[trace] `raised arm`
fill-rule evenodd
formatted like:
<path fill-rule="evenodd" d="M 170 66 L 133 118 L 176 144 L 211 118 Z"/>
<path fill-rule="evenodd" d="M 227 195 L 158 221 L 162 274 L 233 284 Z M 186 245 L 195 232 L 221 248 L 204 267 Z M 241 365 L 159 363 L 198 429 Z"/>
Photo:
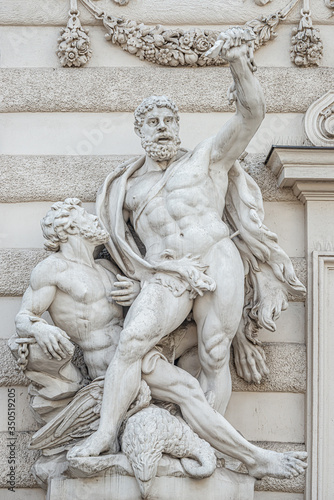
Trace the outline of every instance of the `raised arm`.
<path fill-rule="evenodd" d="M 41 317 L 44 312 L 48 310 L 55 297 L 57 289 L 55 285 L 51 283 L 50 276 L 50 268 L 44 260 L 33 270 L 30 281 L 30 285 L 23 296 L 21 308 L 15 320 L 17 334 L 21 337 L 34 337 L 46 356 L 50 359 L 54 358 L 59 360 L 73 354 L 74 347 L 66 333 L 56 326 L 50 325 Z"/>
<path fill-rule="evenodd" d="M 213 163 L 223 160 L 224 166 L 230 168 L 243 152 L 259 127 L 265 115 L 265 103 L 263 93 L 259 83 L 254 74 L 255 68 L 252 61 L 252 40 L 254 36 L 251 30 L 243 28 L 232 28 L 221 34 L 215 46 L 208 52 L 207 56 L 216 57 L 219 53 L 225 59 L 230 62 L 230 67 L 234 82 L 231 92 L 236 103 L 237 112 L 222 128 L 215 137 L 213 143 L 211 157 Z"/>

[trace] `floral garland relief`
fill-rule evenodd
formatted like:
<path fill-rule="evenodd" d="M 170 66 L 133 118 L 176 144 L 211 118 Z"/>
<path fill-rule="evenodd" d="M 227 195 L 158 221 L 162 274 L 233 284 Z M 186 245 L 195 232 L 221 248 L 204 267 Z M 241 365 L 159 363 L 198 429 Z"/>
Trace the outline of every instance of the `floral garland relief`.
<path fill-rule="evenodd" d="M 315 66 L 319 66 L 323 53 L 323 45 L 320 36 L 320 31 L 312 26 L 311 14 L 309 6 L 309 0 L 304 0 L 304 6 L 301 12 L 302 17 L 299 24 L 298 28 L 294 28 L 292 37 L 291 58 L 295 65 L 304 67 Z"/>
<path fill-rule="evenodd" d="M 77 6 L 77 0 L 71 0 L 71 8 L 69 12 L 69 19 L 66 28 L 63 28 L 60 33 L 60 38 L 58 38 L 58 49 L 57 54 L 60 60 L 61 66 L 68 67 L 74 66 L 79 67 L 85 65 L 91 57 L 92 53 L 90 46 L 89 30 L 82 27 L 79 17 L 79 12 Z"/>
<path fill-rule="evenodd" d="M 81 2 L 97 19 L 101 21 L 107 30 L 106 39 L 119 46 L 125 51 L 143 60 L 164 66 L 188 66 L 197 67 L 227 65 L 226 61 L 219 56 L 212 58 L 206 56 L 207 51 L 211 49 L 216 42 L 220 32 L 216 30 L 194 28 L 186 31 L 179 28 L 175 29 L 167 29 L 160 25 L 153 27 L 131 20 L 110 15 L 101 10 L 90 0 L 81 0 Z M 91 53 L 89 42 L 88 31 L 82 28 L 78 16 L 77 10 L 72 9 L 69 16 L 75 16 L 75 21 L 70 17 L 67 29 L 63 30 L 58 52 L 62 66 L 82 66 L 89 60 Z M 245 26 L 252 29 L 255 35 L 254 44 L 255 50 L 277 36 L 275 30 L 279 23 L 284 20 L 299 0 L 292 0 L 285 8 L 269 16 L 262 16 L 246 23 Z"/>

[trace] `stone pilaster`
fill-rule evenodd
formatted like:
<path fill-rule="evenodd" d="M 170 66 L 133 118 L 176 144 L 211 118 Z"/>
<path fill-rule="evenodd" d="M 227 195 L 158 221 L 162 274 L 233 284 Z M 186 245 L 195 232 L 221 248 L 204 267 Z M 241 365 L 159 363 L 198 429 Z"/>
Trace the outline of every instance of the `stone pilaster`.
<path fill-rule="evenodd" d="M 334 365 L 333 361 L 334 345 L 333 329 L 334 323 L 333 311 L 334 307 L 334 148 L 308 147 L 299 148 L 291 147 L 273 147 L 267 159 L 267 164 L 277 177 L 279 187 L 292 187 L 295 194 L 305 205 L 306 240 L 305 244 L 308 269 L 307 330 L 307 359 L 308 365 L 307 388 L 307 449 L 309 453 L 309 466 L 305 500 L 326 500 L 334 497 L 334 395 L 333 391 L 334 379 Z"/>

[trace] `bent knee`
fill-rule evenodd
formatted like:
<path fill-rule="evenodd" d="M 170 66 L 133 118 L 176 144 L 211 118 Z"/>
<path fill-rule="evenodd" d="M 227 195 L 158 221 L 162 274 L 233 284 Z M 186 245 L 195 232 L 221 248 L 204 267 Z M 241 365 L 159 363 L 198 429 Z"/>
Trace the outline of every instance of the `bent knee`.
<path fill-rule="evenodd" d="M 218 338 L 213 342 L 209 342 L 205 343 L 202 349 L 200 349 L 200 359 L 202 367 L 211 371 L 218 371 L 225 367 L 224 366 L 228 365 L 230 357 L 230 345 L 231 343 L 229 339 L 220 337 L 220 339 Z"/>
<path fill-rule="evenodd" d="M 129 329 L 124 329 L 121 333 L 119 342 L 117 350 L 117 354 L 125 361 L 134 361 L 140 359 L 147 353 L 150 348 L 144 338 L 138 334 L 138 330 L 135 330 L 131 328 L 127 328 Z"/>

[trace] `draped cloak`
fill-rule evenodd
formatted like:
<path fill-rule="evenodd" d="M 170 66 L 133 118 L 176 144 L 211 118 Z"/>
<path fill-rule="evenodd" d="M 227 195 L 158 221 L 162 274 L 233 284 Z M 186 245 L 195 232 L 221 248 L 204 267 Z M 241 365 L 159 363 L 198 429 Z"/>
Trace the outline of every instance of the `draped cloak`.
<path fill-rule="evenodd" d="M 297 278 L 290 259 L 278 244 L 276 235 L 263 224 L 264 214 L 261 191 L 253 179 L 244 170 L 237 160 L 229 173 L 229 179 L 223 218 L 230 229 L 233 240 L 239 251 L 245 267 L 245 299 L 242 326 L 248 339 L 254 341 L 253 334 L 260 326 L 272 331 L 276 329 L 274 321 L 279 317 L 281 311 L 287 307 L 288 294 L 295 296 L 303 296 L 306 288 Z M 105 245 L 116 264 L 125 275 L 142 283 L 158 274 L 167 273 L 171 276 L 175 275 L 186 283 L 180 269 L 179 261 L 167 260 L 158 264 L 147 262 L 141 254 L 137 244 L 123 216 L 123 210 L 128 179 L 145 163 L 145 155 L 127 161 L 119 166 L 107 176 L 97 195 L 96 206 L 98 217 L 111 236 Z M 193 154 L 187 151 L 182 157 L 171 164 L 165 173 L 177 168 Z M 214 290 L 214 286 L 209 284 L 207 288 L 198 288 L 197 292 L 202 295 L 204 290 Z M 165 183 L 161 180 L 161 190 Z M 185 283 L 180 293 L 186 289 Z"/>

